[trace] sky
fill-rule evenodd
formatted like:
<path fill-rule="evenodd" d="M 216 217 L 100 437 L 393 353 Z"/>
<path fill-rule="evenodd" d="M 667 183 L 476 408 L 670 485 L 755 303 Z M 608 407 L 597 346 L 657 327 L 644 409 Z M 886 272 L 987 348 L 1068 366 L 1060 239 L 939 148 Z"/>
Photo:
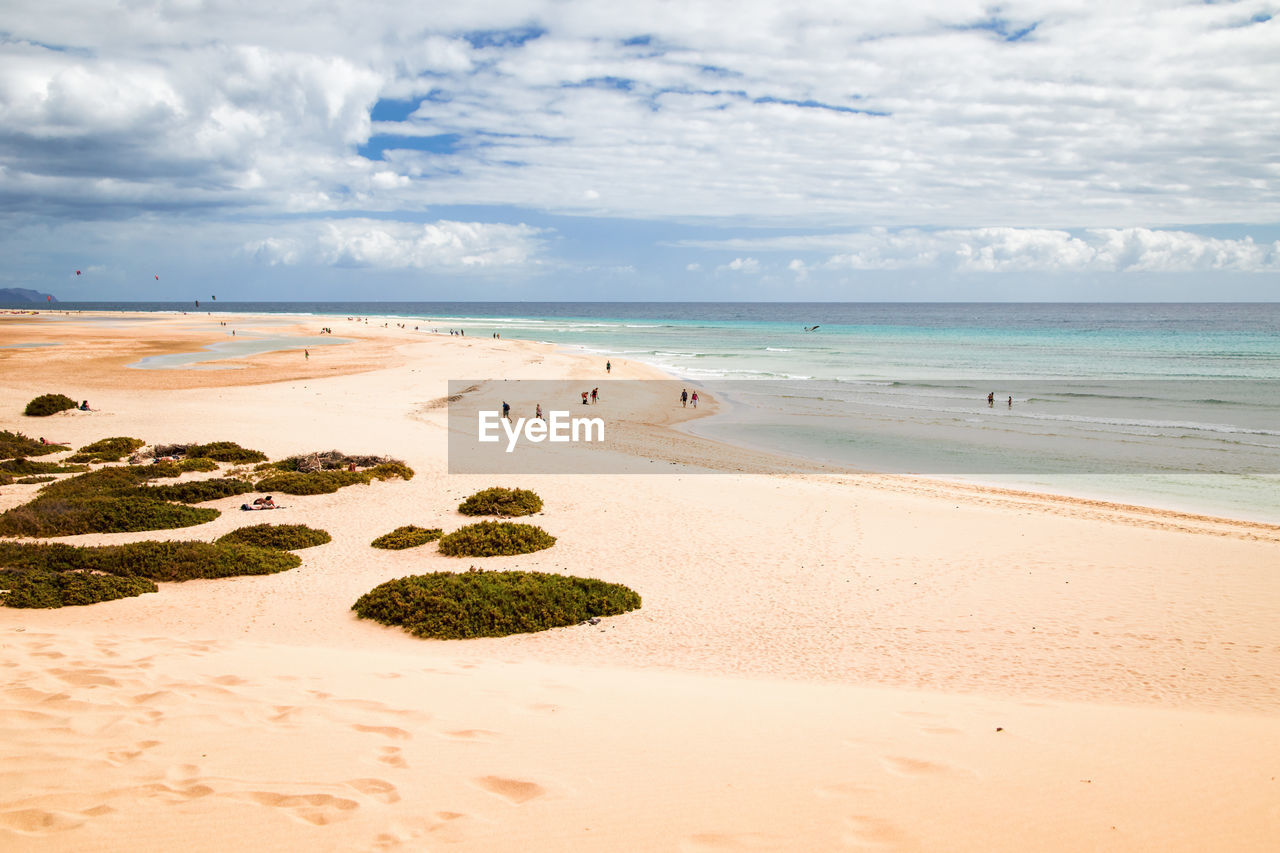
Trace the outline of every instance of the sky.
<path fill-rule="evenodd" d="M 688 0 L 302 3 L 294 0 L 6 0 L 0 8 L 0 287 L 34 287 L 66 301 L 304 300 L 876 300 L 1153 301 L 1280 300 L 1280 0 L 1032 0 L 994 5 L 963 0 L 826 1 Z"/>

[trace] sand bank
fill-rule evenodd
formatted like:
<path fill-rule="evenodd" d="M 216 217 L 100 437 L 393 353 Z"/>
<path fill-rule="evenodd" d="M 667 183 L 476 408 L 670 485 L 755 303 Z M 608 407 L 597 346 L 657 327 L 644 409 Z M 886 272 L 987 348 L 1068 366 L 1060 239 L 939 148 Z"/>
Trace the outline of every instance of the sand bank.
<path fill-rule="evenodd" d="M 140 598 L 51 611 L 0 610 L 1 726 L 9 749 L 0 804 L 0 837 L 8 849 L 220 849 L 232 842 L 254 849 L 560 849 L 592 842 L 617 849 L 1264 850 L 1280 833 L 1275 767 L 1280 754 L 1279 530 L 1268 526 L 926 481 L 805 471 L 757 476 L 750 455 L 670 429 L 690 413 L 606 397 L 600 409 L 637 425 L 621 452 L 667 473 L 618 477 L 525 475 L 508 484 L 537 489 L 547 507 L 535 521 L 560 539 L 554 549 L 518 558 L 455 561 L 427 548 L 381 553 L 367 542 L 401 524 L 459 527 L 458 501 L 495 478 L 446 474 L 448 379 L 480 377 L 562 379 L 570 402 L 578 385 L 654 376 L 648 368 L 615 359 L 610 378 L 596 361 L 525 342 L 428 336 L 390 326 L 327 323 L 354 345 L 250 357 L 237 371 L 135 371 L 121 365 L 139 352 L 176 351 L 221 334 L 177 316 L 94 332 L 92 322 L 58 326 L 63 340 L 109 336 L 71 359 L 62 346 L 1 350 L 0 426 L 78 444 L 115 434 L 159 442 L 233 440 L 277 456 L 330 448 L 403 457 L 419 476 L 287 501 L 271 522 L 304 522 L 334 535 L 284 575 L 171 584 Z M 354 618 L 349 605 L 378 582 L 409 574 L 468 566 L 571 572 L 625 583 L 644 595 L 643 609 L 602 623 L 498 640 L 434 643 Z M 214 537 L 249 522 L 228 497 L 219 520 L 187 530 L 65 538 L 73 544 Z M 96 409 L 34 421 L 16 414 L 35 393 L 90 394 Z M 35 486 L 0 488 L 0 509 L 28 500 Z M 0 323 L 0 343 L 31 340 L 31 330 Z M 316 318 L 274 332 L 315 334 Z"/>

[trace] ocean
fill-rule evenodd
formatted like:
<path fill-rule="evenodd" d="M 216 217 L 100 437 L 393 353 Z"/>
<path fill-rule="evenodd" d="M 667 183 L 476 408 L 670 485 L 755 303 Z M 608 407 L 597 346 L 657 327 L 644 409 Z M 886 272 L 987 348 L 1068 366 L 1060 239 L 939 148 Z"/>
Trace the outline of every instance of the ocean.
<path fill-rule="evenodd" d="M 349 316 L 406 318 L 420 328 L 542 341 L 608 358 L 625 357 L 658 366 L 725 403 L 723 414 L 697 421 L 693 431 L 727 441 L 868 470 L 916 473 L 1280 523 L 1280 303 L 1165 304 L 923 303 L 282 303 L 202 302 L 198 313 L 288 313 L 343 318 Z M 61 303 L 54 310 L 196 311 L 190 303 Z"/>

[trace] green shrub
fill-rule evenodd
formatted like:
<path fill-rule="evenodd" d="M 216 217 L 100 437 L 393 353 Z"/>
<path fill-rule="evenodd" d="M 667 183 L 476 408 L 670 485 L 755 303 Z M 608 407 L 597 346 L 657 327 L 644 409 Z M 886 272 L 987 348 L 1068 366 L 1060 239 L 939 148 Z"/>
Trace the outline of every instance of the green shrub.
<path fill-rule="evenodd" d="M 10 475 L 6 473 L 0 472 L 0 486 L 10 485 L 14 483 L 14 478 Z"/>
<path fill-rule="evenodd" d="M 67 410 L 77 408 L 78 404 L 70 398 L 61 394 L 44 394 L 33 399 L 28 403 L 24 411 L 24 415 L 41 417 L 48 416 Z"/>
<path fill-rule="evenodd" d="M 12 608 L 53 608 L 84 605 L 156 592 L 158 588 L 153 582 L 144 578 L 129 578 L 78 571 L 59 572 L 2 570 L 0 574 L 0 603 Z"/>
<path fill-rule="evenodd" d="M 532 491 L 521 489 L 512 489 L 493 487 L 476 493 L 467 498 L 458 508 L 462 514 L 470 516 L 489 515 L 503 517 L 514 517 L 528 515 L 542 511 L 543 503 L 540 497 Z"/>
<path fill-rule="evenodd" d="M 534 552 L 551 547 L 557 539 L 536 526 L 520 523 L 486 521 L 465 526 L 441 538 L 438 551 L 448 556 L 470 556 L 474 557 L 495 556 L 507 556 Z"/>
<path fill-rule="evenodd" d="M 306 473 L 324 470 L 350 470 L 353 466 L 357 470 L 365 470 L 382 464 L 403 465 L 403 463 L 386 457 L 366 455 L 351 455 L 335 450 L 291 456 L 276 462 L 268 463 L 263 467 L 269 467 L 284 471 L 290 471 Z"/>
<path fill-rule="evenodd" d="M 234 442 L 226 441 L 218 441 L 205 444 L 188 446 L 185 454 L 190 458 L 207 458 L 218 462 L 237 463 L 245 463 L 264 462 L 268 457 L 260 451 L 244 448 Z"/>
<path fill-rule="evenodd" d="M 358 484 L 368 484 L 374 479 L 386 480 L 392 477 L 411 478 L 414 472 L 401 462 L 382 463 L 366 471 L 324 470 L 308 472 L 287 472 L 271 473 L 256 482 L 256 490 L 266 492 L 278 492 L 294 495 L 306 495 L 332 493 L 343 487 Z"/>
<path fill-rule="evenodd" d="M 641 596 L 624 586 L 593 579 L 532 572 L 482 572 L 474 570 L 458 574 L 444 572 L 407 577 L 384 583 L 359 598 L 352 608 L 360 617 L 403 627 L 417 637 L 441 639 L 506 636 L 512 634 L 534 632 L 581 623 L 587 619 L 620 614 L 641 607 Z"/>
<path fill-rule="evenodd" d="M 121 532 L 168 529 L 203 524 L 220 516 L 216 509 L 181 506 L 162 500 L 153 488 L 141 488 L 139 484 L 147 477 L 146 468 L 113 467 L 86 473 L 50 483 L 43 487 L 32 501 L 0 514 L 0 536 L 21 536 L 42 537 L 101 532 Z"/>
<path fill-rule="evenodd" d="M 132 532 L 180 528 L 204 524 L 217 518 L 220 514 L 216 509 L 184 506 L 155 500 L 102 497 L 71 501 L 55 499 L 45 500 L 39 497 L 28 504 L 13 508 L 0 515 L 0 536 L 48 537 L 92 533 Z"/>
<path fill-rule="evenodd" d="M 183 581 L 192 579 L 271 574 L 297 567 L 302 562 L 297 554 L 235 543 L 214 543 L 190 541 L 144 541 L 118 545 L 79 547 L 58 543 L 36 544 L 0 542 L 0 566 L 17 569 L 59 572 L 82 571 L 103 572 L 122 577 L 139 577 L 157 581 Z"/>
<path fill-rule="evenodd" d="M 325 531 L 311 528 L 302 524 L 284 525 L 260 524 L 238 528 L 215 540 L 220 543 L 236 543 L 266 548 L 289 551 L 303 549 L 320 545 L 330 542 L 332 537 Z"/>
<path fill-rule="evenodd" d="M 56 477 L 49 475 L 34 475 L 14 480 L 18 484 L 39 484 L 54 481 Z"/>
<path fill-rule="evenodd" d="M 38 440 L 27 437 L 23 434 L 0 429 L 0 459 L 10 459 L 20 457 L 37 456 L 69 450 L 68 446 L 53 444 L 43 444 Z"/>
<path fill-rule="evenodd" d="M 13 458 L 0 461 L 0 472 L 15 475 L 55 474 L 84 472 L 88 470 L 88 465 L 64 465 L 52 462 L 34 462 L 24 458 Z"/>
<path fill-rule="evenodd" d="M 400 527 L 372 541 L 371 546 L 377 548 L 393 550 L 401 550 L 419 546 L 441 538 L 442 530 L 438 528 L 428 529 L 412 525 Z"/>
<path fill-rule="evenodd" d="M 80 448 L 77 453 L 68 458 L 69 462 L 96 462 L 117 461 L 141 447 L 146 443 L 140 439 L 128 437 L 113 437 L 100 440 Z"/>
<path fill-rule="evenodd" d="M 166 501 L 173 501 L 189 504 L 198 503 L 253 491 L 253 485 L 247 481 L 231 478 L 216 478 L 164 485 L 145 487 L 141 492 L 148 497 Z M 149 466 L 144 471 L 155 466 Z"/>
<path fill-rule="evenodd" d="M 199 472 L 215 471 L 219 467 L 216 461 L 206 458 L 186 458 L 175 461 L 156 461 L 144 469 L 148 472 L 148 479 L 179 477 L 183 473 L 194 471 Z"/>
<path fill-rule="evenodd" d="M 344 472 L 323 471 L 308 473 L 284 472 L 267 476 L 256 483 L 256 490 L 266 492 L 278 492 L 294 495 L 308 495 L 332 493 L 345 486 L 369 482 L 358 472 Z"/>
<path fill-rule="evenodd" d="M 414 476 L 414 471 L 403 462 L 394 461 L 377 464 L 366 472 L 372 479 L 387 480 L 395 477 L 408 481 Z"/>

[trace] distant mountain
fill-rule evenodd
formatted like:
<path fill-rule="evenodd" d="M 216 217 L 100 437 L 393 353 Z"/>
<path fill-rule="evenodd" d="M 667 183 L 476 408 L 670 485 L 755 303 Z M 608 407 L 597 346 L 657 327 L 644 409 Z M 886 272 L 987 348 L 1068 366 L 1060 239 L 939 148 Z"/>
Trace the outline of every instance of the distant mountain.
<path fill-rule="evenodd" d="M 58 302 L 57 298 L 45 293 L 23 288 L 0 288 L 0 304 L 15 304 L 38 303 L 45 304 Z"/>

